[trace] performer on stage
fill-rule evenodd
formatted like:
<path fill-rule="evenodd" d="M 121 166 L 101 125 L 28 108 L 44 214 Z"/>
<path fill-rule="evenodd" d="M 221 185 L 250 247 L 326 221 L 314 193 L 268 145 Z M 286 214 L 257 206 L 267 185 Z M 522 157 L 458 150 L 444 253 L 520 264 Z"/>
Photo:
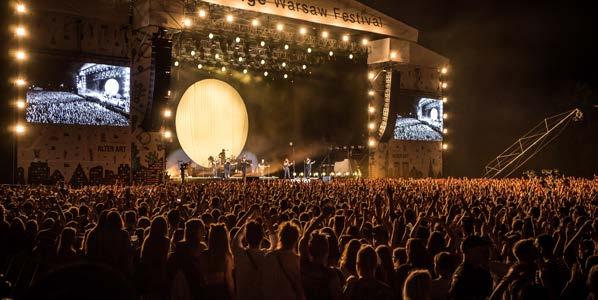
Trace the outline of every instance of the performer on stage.
<path fill-rule="evenodd" d="M 266 170 L 267 166 L 265 161 L 263 158 L 259 164 L 258 163 L 258 168 L 260 173 L 260 177 L 264 177 L 266 174 Z"/>
<path fill-rule="evenodd" d="M 290 166 L 294 164 L 290 162 L 288 158 L 285 158 L 284 162 L 283 163 L 283 168 L 284 174 L 283 179 L 291 179 Z"/>
<path fill-rule="evenodd" d="M 218 177 L 218 166 L 213 156 L 211 156 L 208 158 L 209 164 L 209 166 L 212 170 L 212 174 L 214 178 Z"/>
<path fill-rule="evenodd" d="M 312 166 L 315 162 L 316 161 L 310 161 L 312 160 L 308 157 L 305 162 L 305 168 L 304 166 L 305 172 L 305 178 L 311 178 L 311 174 Z"/>
<path fill-rule="evenodd" d="M 246 155 L 243 155 L 242 159 L 241 160 L 241 169 L 243 180 L 247 179 L 246 178 L 247 170 L 249 163 Z"/>
<path fill-rule="evenodd" d="M 222 149 L 222 150 L 218 156 L 220 160 L 220 164 L 224 165 L 226 161 L 226 153 L 225 149 Z"/>
<path fill-rule="evenodd" d="M 230 159 L 226 159 L 226 160 L 224 164 L 224 177 L 225 179 L 229 179 L 231 176 L 231 163 Z"/>

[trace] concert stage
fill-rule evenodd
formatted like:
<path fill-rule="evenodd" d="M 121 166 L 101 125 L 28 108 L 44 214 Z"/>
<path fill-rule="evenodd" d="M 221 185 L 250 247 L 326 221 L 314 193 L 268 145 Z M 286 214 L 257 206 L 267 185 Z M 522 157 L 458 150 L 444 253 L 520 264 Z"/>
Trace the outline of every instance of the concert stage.
<path fill-rule="evenodd" d="M 418 44 L 418 30 L 354 0 L 306 0 L 301 2 L 216 0 L 199 1 L 127 0 L 92 3 L 70 0 L 45 1 L 33 0 L 31 6 L 30 27 L 32 56 L 38 66 L 50 66 L 30 70 L 28 105 L 21 117 L 29 116 L 26 132 L 18 139 L 16 181 L 22 183 L 53 183 L 63 180 L 78 185 L 115 183 L 158 183 L 168 178 L 180 177 L 179 164 L 185 163 L 209 175 L 211 168 L 238 163 L 245 157 L 250 169 L 271 178 L 283 177 L 283 161 L 288 158 L 292 174 L 309 173 L 305 163 L 310 159 L 311 173 L 337 173 L 373 177 L 425 177 L 442 175 L 442 149 L 448 60 Z M 93 97 L 97 111 L 84 108 Z M 73 106 L 70 114 L 60 113 L 67 106 Z M 206 176 L 198 175 L 196 180 L 208 180 Z M 69 115 L 64 121 L 59 115 Z"/>

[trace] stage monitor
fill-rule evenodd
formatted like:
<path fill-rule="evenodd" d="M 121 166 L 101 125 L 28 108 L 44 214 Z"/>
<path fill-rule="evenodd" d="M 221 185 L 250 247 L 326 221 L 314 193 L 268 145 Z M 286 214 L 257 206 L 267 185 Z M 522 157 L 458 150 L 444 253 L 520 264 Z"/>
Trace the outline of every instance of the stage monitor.
<path fill-rule="evenodd" d="M 441 100 L 429 98 L 417 97 L 402 97 L 398 115 L 396 120 L 396 124 L 394 130 L 394 139 L 399 140 L 430 141 L 443 141 L 443 104 Z"/>
<path fill-rule="evenodd" d="M 52 67 L 44 68 L 44 72 L 35 72 L 30 84 L 26 93 L 26 99 L 28 103 L 26 113 L 26 121 L 32 123 L 82 125 L 105 126 L 129 126 L 130 102 L 130 67 L 84 61 L 73 61 L 66 58 L 52 58 Z"/>

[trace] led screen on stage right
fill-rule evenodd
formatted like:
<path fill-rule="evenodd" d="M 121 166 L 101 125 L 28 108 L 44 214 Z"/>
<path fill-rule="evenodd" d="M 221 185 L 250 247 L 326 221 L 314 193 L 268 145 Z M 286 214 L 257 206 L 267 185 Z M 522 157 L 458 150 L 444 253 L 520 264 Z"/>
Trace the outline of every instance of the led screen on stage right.
<path fill-rule="evenodd" d="M 443 104 L 441 100 L 428 98 L 414 98 L 406 105 L 401 105 L 403 109 L 400 109 L 394 130 L 394 139 L 401 140 L 434 141 L 443 141 Z"/>

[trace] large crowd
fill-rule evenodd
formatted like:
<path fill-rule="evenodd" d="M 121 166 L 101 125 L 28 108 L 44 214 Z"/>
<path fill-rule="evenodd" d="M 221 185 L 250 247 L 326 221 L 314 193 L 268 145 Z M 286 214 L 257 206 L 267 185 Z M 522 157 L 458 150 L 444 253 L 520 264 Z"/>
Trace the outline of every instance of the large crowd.
<path fill-rule="evenodd" d="M 25 299 L 404 299 L 598 299 L 598 258 L 596 250 L 598 239 L 598 179 L 549 178 L 496 180 L 478 179 L 358 180 L 303 183 L 279 181 L 189 183 L 184 185 L 167 184 L 155 186 L 107 186 L 73 189 L 63 185 L 47 187 L 0 187 L 0 266 L 1 280 L 0 297 Z"/>
<path fill-rule="evenodd" d="M 94 125 L 117 126 L 129 126 L 128 117 L 117 112 L 107 109 L 98 103 L 87 101 L 83 97 L 68 92 L 34 91 L 27 92 L 28 106 L 26 112 L 26 118 L 28 122 L 58 124 Z"/>

